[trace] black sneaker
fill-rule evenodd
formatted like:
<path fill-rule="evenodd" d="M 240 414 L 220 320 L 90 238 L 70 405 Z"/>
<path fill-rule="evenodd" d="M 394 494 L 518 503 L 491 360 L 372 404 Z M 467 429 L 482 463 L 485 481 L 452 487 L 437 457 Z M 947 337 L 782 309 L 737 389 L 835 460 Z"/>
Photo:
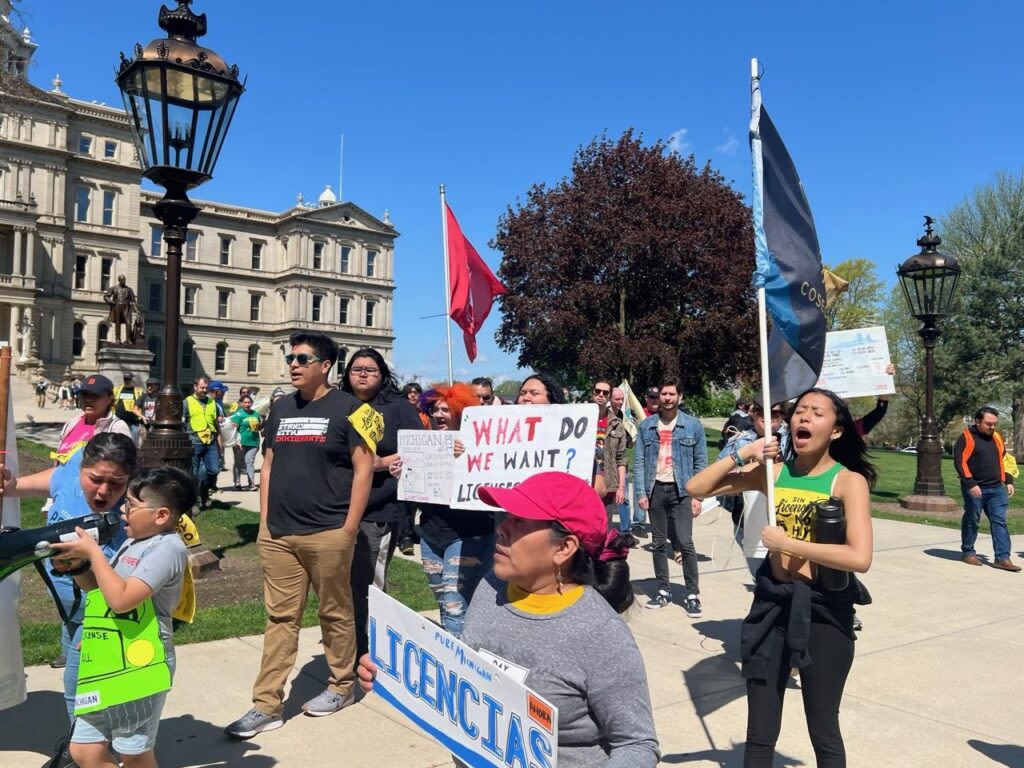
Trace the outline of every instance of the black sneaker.
<path fill-rule="evenodd" d="M 646 608 L 651 609 L 655 609 L 665 607 L 671 603 L 671 598 L 669 593 L 662 591 L 660 591 L 652 597 L 649 600 L 645 605 Z"/>
<path fill-rule="evenodd" d="M 407 556 L 411 556 L 415 554 L 414 546 L 414 542 L 410 539 L 405 539 L 399 544 L 399 548 L 402 554 Z"/>
<path fill-rule="evenodd" d="M 700 600 L 698 596 L 694 594 L 690 594 L 686 599 L 684 605 L 684 609 L 688 617 L 694 618 L 698 618 L 702 617 L 702 609 Z"/>
<path fill-rule="evenodd" d="M 639 547 L 639 542 L 635 536 L 630 533 L 626 533 L 623 537 L 623 544 L 630 549 Z"/>
<path fill-rule="evenodd" d="M 644 529 L 642 525 L 634 525 L 631 530 L 631 533 L 638 538 L 648 538 L 648 535 Z"/>

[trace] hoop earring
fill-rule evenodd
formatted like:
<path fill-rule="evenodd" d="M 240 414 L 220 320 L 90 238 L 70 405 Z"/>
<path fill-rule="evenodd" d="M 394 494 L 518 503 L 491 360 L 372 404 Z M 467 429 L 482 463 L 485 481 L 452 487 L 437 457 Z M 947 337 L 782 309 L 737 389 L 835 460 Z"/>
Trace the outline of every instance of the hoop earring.
<path fill-rule="evenodd" d="M 562 592 L 563 581 L 560 567 L 556 571 L 556 588 L 557 591 L 561 596 Z"/>

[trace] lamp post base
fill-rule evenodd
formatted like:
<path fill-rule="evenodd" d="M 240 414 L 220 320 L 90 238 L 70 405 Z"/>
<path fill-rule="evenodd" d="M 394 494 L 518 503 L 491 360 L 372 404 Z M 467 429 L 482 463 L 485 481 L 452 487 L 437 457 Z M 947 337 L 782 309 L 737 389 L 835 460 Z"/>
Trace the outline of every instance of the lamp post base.
<path fill-rule="evenodd" d="M 930 495 L 912 494 L 899 498 L 899 503 L 902 508 L 915 512 L 930 513 L 947 513 L 961 511 L 962 505 L 950 497 L 943 495 Z"/>

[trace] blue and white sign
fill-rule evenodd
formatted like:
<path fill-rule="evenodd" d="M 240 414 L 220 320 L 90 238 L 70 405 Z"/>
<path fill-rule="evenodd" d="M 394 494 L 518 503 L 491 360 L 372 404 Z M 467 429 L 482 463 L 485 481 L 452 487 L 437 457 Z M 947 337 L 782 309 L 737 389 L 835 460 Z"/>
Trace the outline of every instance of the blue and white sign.
<path fill-rule="evenodd" d="M 522 668 L 511 669 L 506 662 L 488 653 L 486 657 L 371 585 L 369 596 L 369 655 L 378 670 L 372 689 L 470 768 L 557 768 L 557 709 L 515 679 L 522 676 Z"/>
<path fill-rule="evenodd" d="M 825 355 L 821 373 L 816 386 L 832 390 L 841 398 L 888 395 L 895 393 L 894 378 L 885 371 L 891 362 L 885 328 L 881 326 L 831 332 L 827 334 Z"/>

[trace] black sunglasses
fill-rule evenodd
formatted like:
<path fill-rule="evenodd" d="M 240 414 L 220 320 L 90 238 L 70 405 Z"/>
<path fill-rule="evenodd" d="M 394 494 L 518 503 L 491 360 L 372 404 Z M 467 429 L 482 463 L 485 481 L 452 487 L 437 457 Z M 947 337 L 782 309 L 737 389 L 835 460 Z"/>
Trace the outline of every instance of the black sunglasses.
<path fill-rule="evenodd" d="M 301 366 L 307 366 L 315 362 L 323 360 L 318 356 L 305 353 L 289 353 L 284 356 L 284 359 L 287 365 L 291 365 L 293 362 L 297 362 Z"/>

